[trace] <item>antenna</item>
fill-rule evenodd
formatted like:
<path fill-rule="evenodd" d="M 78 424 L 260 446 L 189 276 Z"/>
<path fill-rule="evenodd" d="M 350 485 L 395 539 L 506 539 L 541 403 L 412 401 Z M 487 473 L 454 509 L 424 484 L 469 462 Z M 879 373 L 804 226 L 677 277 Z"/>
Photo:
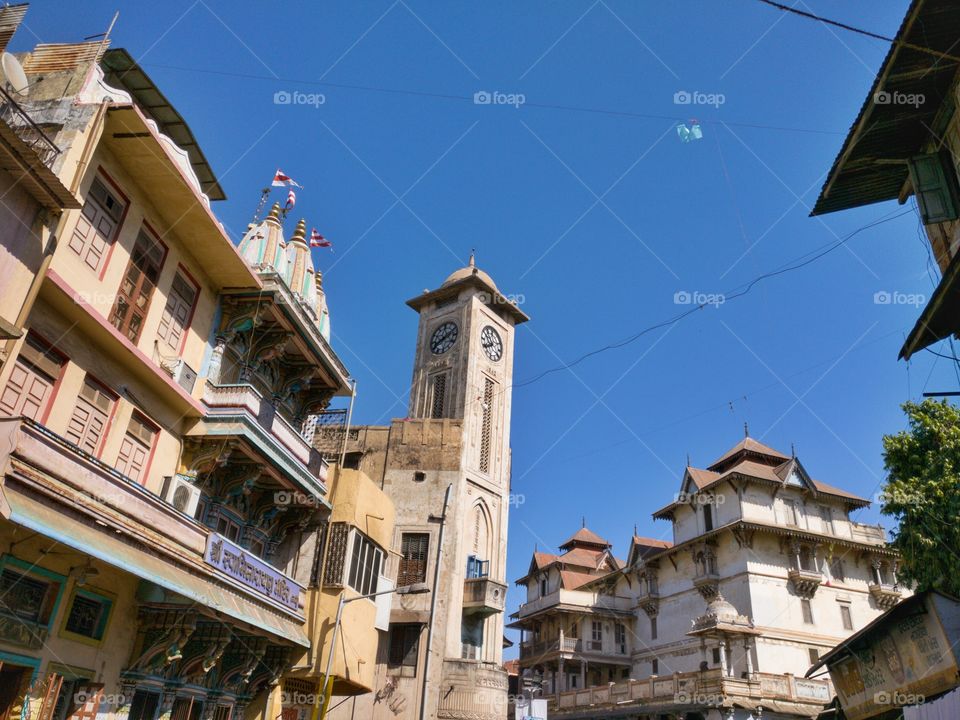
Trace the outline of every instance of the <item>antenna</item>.
<path fill-rule="evenodd" d="M 11 94 L 21 98 L 26 98 L 29 90 L 29 82 L 21 64 L 14 55 L 8 52 L 4 51 L 0 57 L 0 68 L 2 68 L 4 80 L 4 88 Z"/>

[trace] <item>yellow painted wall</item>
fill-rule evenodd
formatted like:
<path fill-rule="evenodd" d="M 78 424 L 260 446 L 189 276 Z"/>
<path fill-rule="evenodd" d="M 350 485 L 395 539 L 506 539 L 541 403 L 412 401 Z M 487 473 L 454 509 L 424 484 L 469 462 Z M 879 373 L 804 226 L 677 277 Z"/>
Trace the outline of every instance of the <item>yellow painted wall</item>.
<path fill-rule="evenodd" d="M 376 662 L 381 632 L 375 628 L 376 606 L 373 600 L 363 599 L 345 605 L 335 650 L 332 673 L 337 679 L 333 693 L 340 695 L 373 691 L 375 682 Z M 394 529 L 394 510 L 392 501 L 366 474 L 355 470 L 341 470 L 333 466 L 331 470 L 332 522 L 345 522 L 357 528 L 389 553 Z M 312 642 L 317 673 L 323 675 L 329 653 L 333 625 L 342 592 L 349 598 L 358 595 L 352 588 L 345 587 L 342 591 L 336 588 L 315 589 L 311 591 L 310 604 L 312 611 Z"/>

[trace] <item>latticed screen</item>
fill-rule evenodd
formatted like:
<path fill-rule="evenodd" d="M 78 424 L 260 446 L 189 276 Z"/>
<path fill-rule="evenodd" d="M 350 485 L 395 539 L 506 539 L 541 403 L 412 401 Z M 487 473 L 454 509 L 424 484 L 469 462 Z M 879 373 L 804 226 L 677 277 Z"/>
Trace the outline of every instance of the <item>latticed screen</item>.
<path fill-rule="evenodd" d="M 404 586 L 425 581 L 427 569 L 427 557 L 429 542 L 429 533 L 403 533 L 401 544 L 401 556 L 399 570 L 397 578 L 397 587 Z"/>
<path fill-rule="evenodd" d="M 437 374 L 433 376 L 432 391 L 431 417 L 437 419 L 444 418 L 446 382 L 446 374 Z"/>
<path fill-rule="evenodd" d="M 486 377 L 483 397 L 481 431 L 480 458 L 480 471 L 489 473 L 490 467 L 491 440 L 494 394 L 494 382 L 490 379 Z"/>
<path fill-rule="evenodd" d="M 328 544 L 326 566 L 324 574 L 324 584 L 328 586 L 344 586 L 344 566 L 349 532 L 349 528 L 346 523 L 333 523 L 329 529 Z"/>
<path fill-rule="evenodd" d="M 303 430 L 303 435 L 324 458 L 330 460 L 339 456 L 344 447 L 347 421 L 347 409 L 333 409 L 308 417 Z"/>

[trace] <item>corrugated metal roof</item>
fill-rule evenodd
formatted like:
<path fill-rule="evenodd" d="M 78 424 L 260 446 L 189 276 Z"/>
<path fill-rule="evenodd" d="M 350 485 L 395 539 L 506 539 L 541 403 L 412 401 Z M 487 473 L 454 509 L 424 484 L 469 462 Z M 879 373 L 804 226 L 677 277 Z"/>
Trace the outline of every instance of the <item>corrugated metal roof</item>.
<path fill-rule="evenodd" d="M 0 52 L 5 50 L 11 38 L 21 23 L 25 15 L 29 4 L 25 4 L 11 5 L 0 8 Z"/>
<path fill-rule="evenodd" d="M 196 139 L 186 122 L 129 53 L 125 49 L 117 48 L 106 52 L 101 62 L 108 85 L 128 91 L 147 116 L 157 122 L 161 132 L 169 137 L 181 148 L 188 153 L 192 167 L 198 178 L 204 193 L 212 200 L 225 200 L 226 196 Z"/>
<path fill-rule="evenodd" d="M 899 358 L 909 360 L 912 354 L 934 343 L 960 332 L 960 254 L 956 254 L 952 260 L 933 294 L 900 351 Z"/>
<path fill-rule="evenodd" d="M 937 117 L 944 105 L 951 102 L 950 93 L 959 63 L 933 53 L 957 56 L 960 51 L 960 17 L 955 0 L 914 0 L 908 11 L 884 62 L 832 167 L 811 215 L 817 215 L 898 198 L 908 178 L 908 169 L 904 161 L 921 152 L 928 141 L 935 138 Z M 903 102 L 882 102 L 885 92 L 887 98 L 899 93 L 901 98 L 922 95 L 925 101 L 916 105 Z M 928 48 L 935 53 L 911 48 L 907 44 Z"/>

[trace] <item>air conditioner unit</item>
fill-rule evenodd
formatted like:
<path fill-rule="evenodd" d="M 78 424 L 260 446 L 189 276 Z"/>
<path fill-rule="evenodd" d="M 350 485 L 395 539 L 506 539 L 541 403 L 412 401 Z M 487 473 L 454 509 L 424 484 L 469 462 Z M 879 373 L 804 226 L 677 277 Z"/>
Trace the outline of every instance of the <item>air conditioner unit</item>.
<path fill-rule="evenodd" d="M 195 516 L 201 493 L 200 488 L 191 483 L 191 478 L 180 474 L 164 477 L 162 497 L 177 510 L 191 517 Z"/>
<path fill-rule="evenodd" d="M 185 390 L 189 393 L 192 393 L 197 379 L 197 372 L 180 359 L 173 371 L 173 379 Z"/>

